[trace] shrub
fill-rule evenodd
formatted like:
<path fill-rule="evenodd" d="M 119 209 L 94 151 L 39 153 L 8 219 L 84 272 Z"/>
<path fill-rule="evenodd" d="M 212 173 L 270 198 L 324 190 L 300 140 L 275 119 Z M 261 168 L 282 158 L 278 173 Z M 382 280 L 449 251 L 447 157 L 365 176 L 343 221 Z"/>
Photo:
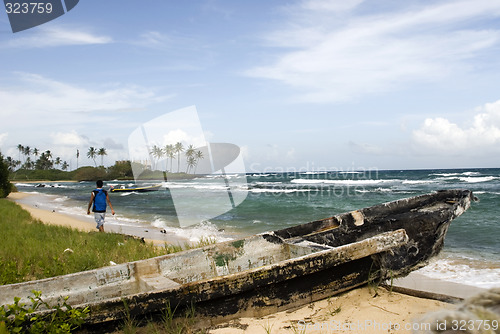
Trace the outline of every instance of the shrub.
<path fill-rule="evenodd" d="M 4 198 L 8 196 L 11 191 L 12 187 L 12 186 L 8 179 L 9 175 L 8 167 L 4 160 L 3 156 L 0 152 L 0 198 Z"/>
<path fill-rule="evenodd" d="M 21 181 L 26 180 L 36 180 L 40 181 L 45 180 L 50 181 L 69 180 L 73 180 L 75 172 L 73 171 L 69 172 L 56 169 L 34 170 L 30 169 L 20 169 L 14 172 L 11 172 L 11 180 L 17 180 Z"/>
<path fill-rule="evenodd" d="M 65 298 L 62 305 L 58 304 L 53 307 L 41 299 L 41 291 L 32 291 L 35 297 L 29 297 L 32 306 L 27 307 L 21 302 L 19 297 L 14 298 L 14 304 L 2 306 L 0 306 L 0 333 L 70 333 L 82 325 L 89 312 L 88 307 L 82 310 L 73 308 L 66 302 L 68 298 Z M 48 309 L 53 309 L 52 313 L 43 316 L 31 314 L 39 310 L 42 306 Z"/>
<path fill-rule="evenodd" d="M 77 170 L 75 176 L 76 180 L 81 181 L 90 181 L 105 180 L 107 179 L 107 175 L 106 170 L 104 167 L 95 167 L 85 166 L 87 167 L 82 167 Z"/>

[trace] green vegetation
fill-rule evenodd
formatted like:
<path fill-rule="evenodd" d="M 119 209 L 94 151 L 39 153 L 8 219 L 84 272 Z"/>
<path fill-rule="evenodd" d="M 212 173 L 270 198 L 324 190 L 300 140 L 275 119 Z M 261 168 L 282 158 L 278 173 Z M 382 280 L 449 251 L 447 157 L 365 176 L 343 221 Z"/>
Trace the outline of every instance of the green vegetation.
<path fill-rule="evenodd" d="M 140 179 L 143 180 L 165 180 L 165 178 L 168 180 L 172 180 L 177 179 L 175 180 L 184 179 L 191 179 L 197 177 L 196 175 L 192 174 L 182 173 L 184 172 L 178 173 L 168 173 L 156 170 L 155 171 L 147 170 L 140 174 Z"/>
<path fill-rule="evenodd" d="M 107 152 L 105 148 L 95 149 L 97 148 L 91 147 L 90 147 L 88 152 L 87 153 L 87 157 L 93 159 L 95 166 L 96 167 L 97 167 L 96 158 L 97 156 L 101 156 L 101 166 L 103 166 L 103 159 L 106 154 L 107 156 Z"/>
<path fill-rule="evenodd" d="M 73 171 L 63 171 L 55 169 L 45 170 L 32 170 L 20 169 L 9 173 L 9 179 L 16 182 L 29 181 L 61 181 L 65 180 L 70 181 L 74 181 L 121 180 L 133 180 L 133 174 L 130 165 L 130 161 L 117 161 L 114 165 L 108 168 L 102 167 L 97 167 L 85 166 Z M 182 173 L 165 173 L 161 171 L 156 171 L 146 170 L 140 176 L 141 180 L 166 180 L 174 180 L 195 178 L 197 175 Z"/>
<path fill-rule="evenodd" d="M 13 202 L 4 199 L 0 201 L 0 229 L 6 237 L 0 244 L 0 285 L 9 284 L 61 275 L 108 266 L 110 262 L 121 263 L 143 259 L 170 253 L 181 250 L 181 247 L 166 246 L 165 248 L 143 243 L 137 239 L 119 234 L 103 233 L 86 233 L 65 227 L 46 225 L 32 218 L 29 213 Z"/>
<path fill-rule="evenodd" d="M 244 246 L 244 240 L 238 240 L 233 242 L 232 241 L 232 245 L 236 248 L 240 248 Z"/>
<path fill-rule="evenodd" d="M 0 154 L 0 198 L 4 198 L 8 196 L 12 189 L 12 186 L 8 179 L 8 168 L 7 164 L 4 163 L 4 159 L 1 153 Z"/>
<path fill-rule="evenodd" d="M 132 168 L 130 161 L 116 161 L 114 166 L 104 168 L 104 158 L 107 154 L 107 150 L 104 148 L 97 149 L 91 146 L 86 156 L 94 161 L 95 167 L 86 166 L 78 168 L 78 160 L 81 153 L 76 149 L 77 169 L 72 171 L 67 171 L 69 166 L 66 161 L 62 161 L 60 157 L 53 158 L 53 153 L 49 150 L 42 152 L 36 148 L 32 148 L 19 144 L 17 148 L 19 152 L 19 160 L 11 157 L 0 157 L 1 163 L 6 165 L 9 173 L 9 178 L 16 181 L 43 180 L 53 181 L 60 180 L 89 181 L 119 179 L 125 179 L 129 180 L 133 178 Z M 101 156 L 101 164 L 98 168 L 96 160 L 97 156 Z"/>
<path fill-rule="evenodd" d="M 19 152 L 19 160 L 7 156 L 6 161 L 10 170 L 13 170 L 20 165 L 20 168 L 29 170 L 33 169 L 42 170 L 54 169 L 54 166 L 58 167 L 62 170 L 67 170 L 70 165 L 59 157 L 53 158 L 53 153 L 49 150 L 42 152 L 37 148 L 33 148 L 19 144 L 17 148 Z M 95 149 L 94 147 L 90 147 L 86 157 L 93 159 L 96 167 L 98 166 L 95 160 L 97 156 L 101 156 L 101 165 L 104 166 L 103 159 L 107 152 L 105 148 Z M 79 149 L 76 150 L 77 167 L 78 169 L 78 161 L 80 154 Z"/>
<path fill-rule="evenodd" d="M 0 244 L 0 285 L 11 284 L 20 282 L 45 278 L 108 266 L 110 262 L 121 263 L 182 251 L 184 247 L 169 245 L 158 247 L 135 238 L 118 234 L 93 232 L 87 233 L 65 227 L 46 225 L 32 218 L 30 214 L 15 203 L 3 198 L 0 202 L 0 229 L 7 236 Z M 40 291 L 33 291 L 35 297 L 30 297 L 30 306 L 20 303 L 20 299 L 16 297 L 13 304 L 0 306 L 0 334 L 9 333 L 70 333 L 82 324 L 88 313 L 87 309 L 81 310 L 72 308 L 65 298 L 63 304 L 52 306 L 43 301 Z M 204 333 L 193 329 L 196 319 L 193 305 L 182 315 L 176 315 L 176 308 L 172 309 L 167 303 L 161 322 L 150 322 L 144 327 L 136 327 L 144 320 L 136 321 L 129 316 L 124 323 L 123 333 Z M 30 316 L 29 314 L 42 307 L 55 310 L 47 316 Z M 202 239 L 195 247 L 200 247 L 215 243 L 214 239 Z M 192 248 L 186 244 L 185 248 Z"/>
<path fill-rule="evenodd" d="M 128 180 L 133 179 L 133 175 L 130 161 L 117 161 L 114 165 L 108 168 L 102 167 L 93 167 L 89 166 L 81 167 L 73 171 L 64 171 L 56 169 L 19 169 L 15 171 L 11 171 L 9 175 L 10 180 L 15 181 L 43 180 L 52 181 L 59 181 L 63 180 L 74 181 L 95 181 L 100 179 L 103 180 Z"/>
<path fill-rule="evenodd" d="M 36 170 L 21 169 L 10 173 L 9 177 L 11 181 L 17 181 L 40 180 L 52 181 L 61 180 L 75 180 L 75 172 L 70 172 L 53 169 L 47 170 Z"/>
<path fill-rule="evenodd" d="M 84 323 L 84 319 L 88 316 L 89 310 L 88 308 L 81 310 L 73 308 L 66 303 L 67 297 L 64 301 L 62 305 L 58 304 L 53 306 L 45 302 L 41 297 L 42 293 L 39 291 L 33 291 L 34 297 L 30 297 L 30 306 L 28 308 L 24 303 L 20 303 L 20 298 L 16 297 L 13 304 L 7 305 L 5 307 L 0 307 L 0 333 L 70 333 Z M 44 315 L 37 315 L 30 316 L 30 314 L 39 310 L 42 306 L 53 311 L 52 313 Z"/>

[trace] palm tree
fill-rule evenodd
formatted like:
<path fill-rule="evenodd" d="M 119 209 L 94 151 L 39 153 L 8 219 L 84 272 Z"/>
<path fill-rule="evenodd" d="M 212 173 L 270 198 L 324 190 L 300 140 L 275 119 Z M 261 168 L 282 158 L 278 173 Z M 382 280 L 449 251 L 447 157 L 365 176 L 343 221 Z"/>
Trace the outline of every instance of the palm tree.
<path fill-rule="evenodd" d="M 175 152 L 177 153 L 178 165 L 178 172 L 177 170 L 178 174 L 180 170 L 180 153 L 184 151 L 184 148 L 182 143 L 181 142 L 177 142 L 174 147 Z"/>
<path fill-rule="evenodd" d="M 194 147 L 191 143 L 186 150 L 185 153 L 185 155 L 188 157 L 192 157 L 194 156 L 196 152 Z"/>
<path fill-rule="evenodd" d="M 35 157 L 38 157 L 39 153 L 39 149 L 35 148 L 32 150 L 32 154 L 33 153 Z"/>
<path fill-rule="evenodd" d="M 50 150 L 46 150 L 45 152 L 45 156 L 46 158 L 51 164 L 50 168 L 52 168 L 53 161 L 51 160 L 53 156 Z"/>
<path fill-rule="evenodd" d="M 79 159 L 78 161 L 80 154 L 80 153 L 78 149 L 77 149 L 76 153 L 77 165 L 77 170 L 79 166 L 78 167 L 78 163 Z"/>
<path fill-rule="evenodd" d="M 12 157 L 9 156 L 5 158 L 5 162 L 7 165 L 8 170 L 9 172 L 13 171 L 13 167 L 15 166 L 15 162 L 12 158 Z"/>
<path fill-rule="evenodd" d="M 186 173 L 188 173 L 189 169 L 195 165 L 196 160 L 194 156 L 195 154 L 195 150 L 193 145 L 191 143 L 186 150 L 185 152 L 187 164 Z"/>
<path fill-rule="evenodd" d="M 6 160 L 9 171 L 14 171 L 16 167 L 20 164 L 20 161 L 12 159 L 10 156 L 6 158 Z"/>
<path fill-rule="evenodd" d="M 50 151 L 46 151 L 41 154 L 39 159 L 36 161 L 35 166 L 36 169 L 47 170 L 52 168 L 53 167 L 53 163 L 51 159 L 52 155 Z"/>
<path fill-rule="evenodd" d="M 105 148 L 100 148 L 97 153 L 97 155 L 101 156 L 101 165 L 104 166 L 103 163 L 103 159 L 106 154 L 107 156 L 107 152 Z"/>
<path fill-rule="evenodd" d="M 31 148 L 28 146 L 27 146 L 23 148 L 25 149 L 24 150 L 23 154 L 28 158 L 30 157 L 30 155 L 32 152 Z"/>
<path fill-rule="evenodd" d="M 62 163 L 61 160 L 61 158 L 59 157 L 57 157 L 54 162 L 55 165 L 58 166 Z"/>
<path fill-rule="evenodd" d="M 155 145 L 153 145 L 153 146 L 150 153 L 153 158 L 155 159 L 154 161 L 153 170 L 156 170 L 156 165 L 157 161 L 163 157 L 163 151 L 159 146 Z"/>
<path fill-rule="evenodd" d="M 95 159 L 97 154 L 97 150 L 93 147 L 90 147 L 87 153 L 87 157 L 93 159 L 95 166 L 96 168 L 97 166 Z"/>
<path fill-rule="evenodd" d="M 195 155 L 195 159 L 196 157 L 194 172 L 192 173 L 196 174 L 196 168 L 199 161 L 200 160 L 204 158 L 203 153 L 202 151 L 197 151 Z"/>
<path fill-rule="evenodd" d="M 67 162 L 65 160 L 62 164 L 62 170 L 67 170 L 69 166 Z"/>
<path fill-rule="evenodd" d="M 187 159 L 187 164 L 186 173 L 189 173 L 189 170 L 195 166 L 196 166 L 196 158 L 193 156 L 189 156 Z"/>
<path fill-rule="evenodd" d="M 24 146 L 20 144 L 17 146 L 17 148 L 19 152 L 19 160 L 21 160 L 21 153 L 25 154 L 24 153 Z"/>
<path fill-rule="evenodd" d="M 29 156 L 28 156 L 24 164 L 24 168 L 27 169 L 32 169 L 34 165 L 34 164 Z"/>
<path fill-rule="evenodd" d="M 167 159 L 167 164 L 170 157 L 170 171 L 172 171 L 172 164 L 173 160 L 175 157 L 175 150 L 174 145 L 170 144 L 167 144 L 164 149 Z"/>

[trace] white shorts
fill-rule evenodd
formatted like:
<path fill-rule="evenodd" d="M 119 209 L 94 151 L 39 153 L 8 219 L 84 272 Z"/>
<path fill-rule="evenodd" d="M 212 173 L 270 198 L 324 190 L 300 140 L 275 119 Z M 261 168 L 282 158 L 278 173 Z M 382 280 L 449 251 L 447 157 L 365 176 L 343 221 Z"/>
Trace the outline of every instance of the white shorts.
<path fill-rule="evenodd" d="M 94 214 L 95 221 L 97 225 L 96 228 L 98 229 L 102 226 L 103 226 L 105 219 L 105 212 L 100 213 L 96 212 Z"/>

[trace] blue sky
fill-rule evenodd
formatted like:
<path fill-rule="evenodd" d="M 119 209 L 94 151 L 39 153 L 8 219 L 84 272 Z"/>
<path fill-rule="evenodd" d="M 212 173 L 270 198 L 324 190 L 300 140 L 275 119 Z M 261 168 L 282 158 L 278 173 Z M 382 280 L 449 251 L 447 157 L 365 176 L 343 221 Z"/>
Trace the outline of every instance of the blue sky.
<path fill-rule="evenodd" d="M 359 0 L 325 1 L 178 1 L 82 0 L 73 10 L 46 24 L 13 34 L 5 11 L 0 13 L 0 149 L 3 154 L 18 157 L 17 144 L 51 151 L 76 168 L 76 148 L 82 152 L 79 164 L 94 164 L 83 157 L 90 146 L 107 148 L 106 164 L 128 158 L 127 138 L 139 125 L 166 113 L 195 105 L 207 141 L 235 143 L 242 148 L 247 171 L 379 168 L 383 169 L 499 167 L 500 139 L 500 0 L 455 1 L 365 1 Z"/>

